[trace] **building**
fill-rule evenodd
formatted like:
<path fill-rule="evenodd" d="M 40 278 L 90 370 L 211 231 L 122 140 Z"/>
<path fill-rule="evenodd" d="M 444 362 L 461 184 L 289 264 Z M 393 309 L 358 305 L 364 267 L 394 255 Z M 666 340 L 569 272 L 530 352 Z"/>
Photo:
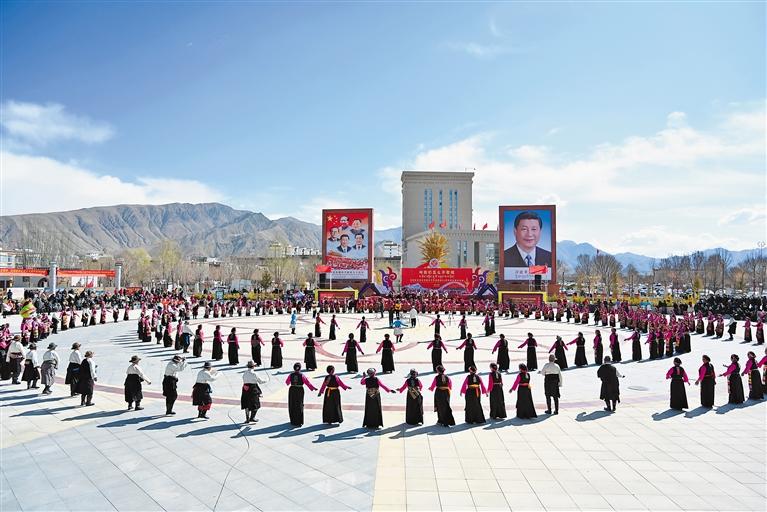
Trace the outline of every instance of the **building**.
<path fill-rule="evenodd" d="M 447 262 L 449 267 L 479 267 L 489 270 L 497 270 L 499 237 L 497 230 L 473 230 L 472 209 L 472 189 L 474 172 L 403 171 L 401 176 L 402 188 L 402 267 L 414 267 L 422 264 L 419 241 L 429 235 L 433 229 L 437 230 L 447 238 L 449 247 Z"/>

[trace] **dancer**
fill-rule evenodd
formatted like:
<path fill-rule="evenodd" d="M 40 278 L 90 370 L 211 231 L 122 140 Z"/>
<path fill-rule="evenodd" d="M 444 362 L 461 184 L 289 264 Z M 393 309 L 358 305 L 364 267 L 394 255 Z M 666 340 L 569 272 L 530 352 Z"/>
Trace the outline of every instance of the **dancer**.
<path fill-rule="evenodd" d="M 568 367 L 565 351 L 568 350 L 567 346 L 562 339 L 561 336 L 557 336 L 555 342 L 550 349 L 549 352 L 550 354 L 553 350 L 556 358 L 557 363 L 561 369 L 567 369 Z"/>
<path fill-rule="evenodd" d="M 361 320 L 357 325 L 357 329 L 359 329 L 360 333 L 360 343 L 365 343 L 366 341 L 366 335 L 368 328 L 369 330 L 369 325 L 366 321 L 364 316 L 362 316 Z"/>
<path fill-rule="evenodd" d="M 623 340 L 625 341 L 632 340 L 632 361 L 641 361 L 642 357 L 641 350 L 641 345 L 640 338 L 641 340 L 641 335 L 638 328 L 635 328 L 634 332 L 628 337 Z"/>
<path fill-rule="evenodd" d="M 684 384 L 689 384 L 689 379 L 684 369 L 681 365 L 681 358 L 675 357 L 673 361 L 674 366 L 667 371 L 666 378 L 671 380 L 670 387 L 670 409 L 681 410 L 688 408 L 688 403 Z"/>
<path fill-rule="evenodd" d="M 211 396 L 212 391 L 210 383 L 215 381 L 218 377 L 218 372 L 214 370 L 210 362 L 206 361 L 196 377 L 196 381 L 193 387 L 192 396 L 192 404 L 197 406 L 198 410 L 198 418 L 209 419 L 207 413 L 212 407 L 213 402 Z"/>
<path fill-rule="evenodd" d="M 77 390 L 81 396 L 81 406 L 91 406 L 96 404 L 92 401 L 94 392 L 95 384 L 97 380 L 97 366 L 93 360 L 94 355 L 94 351 L 86 351 L 78 372 Z"/>
<path fill-rule="evenodd" d="M 575 358 L 574 362 L 577 367 L 585 366 L 589 365 L 586 357 L 585 348 L 586 341 L 582 333 L 583 332 L 578 332 L 577 337 L 567 344 L 568 346 L 575 344 L 576 346 L 576 351 Z"/>
<path fill-rule="evenodd" d="M 322 420 L 324 424 L 343 423 L 343 418 L 340 393 L 339 388 L 346 390 L 350 389 L 347 385 L 343 383 L 339 377 L 335 375 L 335 367 L 331 365 L 327 367 L 327 374 L 323 381 L 319 391 L 318 396 L 322 396 L 324 392 Z"/>
<path fill-rule="evenodd" d="M 472 337 L 471 333 L 468 333 L 466 338 L 461 345 L 457 346 L 457 350 L 464 350 L 463 356 L 464 364 L 464 371 L 469 372 L 471 367 L 475 367 L 476 372 L 476 366 L 474 360 L 474 355 L 476 347 L 476 343 Z"/>
<path fill-rule="evenodd" d="M 437 372 L 437 368 L 442 365 L 442 350 L 447 354 L 447 349 L 444 343 L 439 335 L 435 334 L 434 340 L 430 342 L 427 346 L 427 350 L 431 349 L 431 360 L 434 372 Z"/>
<path fill-rule="evenodd" d="M 52 393 L 52 387 L 55 381 L 56 371 L 59 365 L 60 360 L 58 355 L 55 350 L 57 346 L 55 343 L 50 343 L 47 350 L 43 356 L 41 368 L 41 382 L 44 387 L 42 394 L 45 395 Z"/>
<path fill-rule="evenodd" d="M 554 415 L 558 415 L 560 392 L 563 382 L 562 373 L 554 355 L 550 353 L 548 361 L 538 373 L 544 375 L 544 390 L 547 406 L 546 414 L 552 414 L 552 410 L 551 403 L 553 398 L 554 406 Z"/>
<path fill-rule="evenodd" d="M 22 373 L 22 363 L 25 359 L 24 354 L 24 347 L 21 341 L 21 337 L 16 334 L 8 347 L 6 357 L 6 363 L 8 363 L 12 380 L 12 384 L 20 384 L 19 379 Z"/>
<path fill-rule="evenodd" d="M 758 368 L 758 364 L 756 359 L 756 355 L 753 351 L 749 351 L 747 355 L 748 359 L 745 365 L 744 370 L 741 375 L 748 375 L 749 390 L 750 390 L 748 398 L 754 400 L 762 400 L 764 397 L 764 393 L 762 387 L 761 376 Z"/>
<path fill-rule="evenodd" d="M 348 338 L 344 345 L 341 355 L 345 355 L 345 362 L 347 370 L 347 373 L 358 373 L 357 351 L 364 355 L 364 354 L 358 342 L 354 338 L 354 334 L 349 332 Z"/>
<path fill-rule="evenodd" d="M 220 326 L 217 325 L 214 331 L 212 345 L 212 359 L 218 361 L 223 359 L 223 341 L 220 329 Z"/>
<path fill-rule="evenodd" d="M 138 364 L 142 358 L 135 355 L 130 358 L 130 364 L 126 371 L 126 378 L 124 382 L 124 390 L 125 400 L 128 404 L 127 410 L 133 410 L 133 403 L 136 403 L 135 410 L 144 410 L 141 406 L 141 402 L 143 398 L 142 387 L 142 382 L 146 381 L 149 386 L 151 382 L 144 374 Z"/>
<path fill-rule="evenodd" d="M 496 363 L 499 370 L 504 372 L 508 372 L 510 366 L 509 349 L 509 344 L 504 334 L 500 334 L 498 342 L 495 345 L 491 353 L 498 351 L 497 361 Z"/>
<path fill-rule="evenodd" d="M 319 312 L 318 312 L 315 318 L 315 330 L 314 334 L 316 338 L 320 338 L 322 334 L 321 331 L 321 325 L 326 323 L 321 319 Z"/>
<path fill-rule="evenodd" d="M 621 362 L 622 358 L 620 346 L 618 336 L 615 328 L 611 328 L 611 332 L 609 336 L 609 344 L 611 352 L 611 361 L 616 363 Z"/>
<path fill-rule="evenodd" d="M 301 363 L 296 362 L 293 366 L 293 370 L 286 379 L 285 384 L 289 386 L 288 401 L 288 405 L 289 417 L 291 425 L 299 427 L 303 425 L 304 421 L 304 385 L 313 391 L 317 390 L 305 376 L 301 372 Z"/>
<path fill-rule="evenodd" d="M 465 396 L 465 422 L 469 424 L 478 424 L 485 423 L 485 418 L 481 403 L 481 393 L 486 395 L 487 391 L 481 379 L 476 373 L 476 369 L 473 365 L 468 368 L 469 373 L 466 377 L 462 385 L 460 393 Z"/>
<path fill-rule="evenodd" d="M 445 370 L 443 366 L 439 365 L 435 370 L 437 374 L 434 378 L 432 383 L 429 388 L 430 391 L 434 391 L 434 409 L 438 416 L 438 424 L 447 427 L 454 426 L 455 422 L 450 405 L 450 394 L 452 387 L 452 383 L 450 378 L 444 374 Z"/>
<path fill-rule="evenodd" d="M 65 384 L 70 384 L 70 397 L 75 396 L 78 392 L 78 388 L 79 372 L 82 361 L 82 357 L 79 350 L 81 346 L 80 343 L 75 342 L 71 347 L 71 351 L 68 359 L 69 363 L 66 371 Z"/>
<path fill-rule="evenodd" d="M 259 385 L 267 383 L 268 381 L 260 377 L 257 372 L 255 362 L 251 360 L 247 362 L 247 368 L 242 376 L 243 382 L 241 397 L 241 409 L 246 411 L 246 418 L 244 423 L 249 423 L 257 421 L 255 417 L 258 410 L 261 406 L 260 399 L 262 391 Z"/>
<path fill-rule="evenodd" d="M 187 364 L 185 358 L 178 355 L 174 355 L 170 362 L 166 366 L 162 383 L 163 393 L 166 403 L 166 415 L 175 415 L 173 408 L 174 404 L 178 397 L 177 384 L 178 386 L 178 374 L 186 368 Z"/>
<path fill-rule="evenodd" d="M 490 370 L 486 388 L 489 395 L 490 408 L 489 417 L 494 420 L 505 419 L 507 415 L 505 407 L 505 399 L 503 391 L 503 380 L 502 375 L 499 370 L 499 366 L 494 363 L 490 363 Z"/>
<path fill-rule="evenodd" d="M 316 370 L 317 366 L 316 357 L 316 348 L 315 350 L 316 343 L 313 337 L 312 333 L 308 333 L 307 337 L 303 343 L 304 348 L 304 363 L 308 371 L 312 371 Z"/>
<path fill-rule="evenodd" d="M 441 327 L 445 326 L 444 322 L 440 319 L 440 315 L 438 314 L 437 314 L 435 319 L 429 325 L 434 327 L 434 331 L 435 339 L 440 333 Z"/>
<path fill-rule="evenodd" d="M 728 378 L 728 392 L 729 398 L 728 403 L 733 404 L 742 404 L 745 400 L 742 382 L 740 374 L 739 356 L 735 354 L 731 354 L 731 362 L 730 366 L 724 365 L 728 369 L 722 374 L 719 376 Z"/>
<path fill-rule="evenodd" d="M 383 427 L 383 418 L 381 404 L 380 389 L 390 393 L 395 393 L 395 391 L 390 389 L 381 382 L 376 376 L 376 370 L 370 367 L 366 372 L 366 374 L 360 381 L 366 388 L 364 412 L 363 422 L 362 426 L 369 429 L 377 429 Z"/>
<path fill-rule="evenodd" d="M 418 377 L 418 373 L 415 369 L 411 369 L 404 383 L 398 390 L 401 393 L 407 389 L 406 408 L 406 416 L 405 420 L 408 425 L 421 425 L 423 422 L 423 407 L 422 384 Z"/>
<path fill-rule="evenodd" d="M 595 336 L 593 342 L 594 356 L 595 364 L 600 365 L 603 360 L 603 347 L 602 338 L 600 330 L 595 330 Z"/>
<path fill-rule="evenodd" d="M 518 348 L 522 348 L 527 346 L 527 368 L 532 371 L 537 369 L 537 355 L 536 350 L 538 345 L 537 342 L 531 333 L 527 333 L 527 339 L 523 343 L 518 346 Z"/>
<path fill-rule="evenodd" d="M 30 343 L 29 348 L 24 359 L 24 368 L 22 376 L 22 381 L 27 382 L 27 389 L 38 389 L 39 387 L 37 384 L 40 379 L 40 364 L 37 352 L 37 347 L 35 343 Z"/>
<path fill-rule="evenodd" d="M 251 358 L 255 363 L 258 368 L 262 365 L 262 348 L 265 344 L 259 333 L 259 329 L 254 329 L 250 339 L 251 349 Z"/>
<path fill-rule="evenodd" d="M 620 395 L 619 378 L 623 377 L 613 365 L 610 357 L 606 356 L 603 363 L 597 371 L 597 375 L 601 382 L 600 399 L 604 400 L 606 405 L 604 411 L 616 412 L 616 405 L 620 400 Z"/>
<path fill-rule="evenodd" d="M 239 364 L 239 345 L 238 338 L 236 334 L 236 328 L 232 327 L 227 339 L 228 351 L 228 359 L 230 365 L 235 365 Z"/>
<path fill-rule="evenodd" d="M 193 357 L 201 357 L 203 348 L 204 338 L 202 327 L 202 325 L 198 325 L 196 329 L 194 334 L 194 338 L 192 348 L 192 353 Z"/>
<path fill-rule="evenodd" d="M 386 374 L 391 373 L 395 370 L 393 355 L 393 352 L 396 350 L 391 340 L 389 334 L 385 334 L 384 338 L 378 346 L 375 353 L 382 352 L 381 359 L 382 372 Z"/>
<path fill-rule="evenodd" d="M 271 343 L 272 347 L 271 351 L 270 364 L 272 368 L 281 368 L 283 364 L 282 349 L 284 345 L 283 341 L 279 337 L 279 332 L 275 331 L 272 338 Z"/>
<path fill-rule="evenodd" d="M 714 406 L 716 377 L 715 371 L 709 356 L 703 354 L 702 359 L 703 363 L 699 369 L 698 378 L 695 383 L 696 385 L 700 385 L 701 406 L 708 408 L 712 408 Z"/>
<path fill-rule="evenodd" d="M 530 376 L 526 364 L 518 364 L 519 372 L 509 392 L 517 390 L 516 413 L 516 417 L 522 419 L 529 419 L 537 417 L 532 397 L 530 385 Z"/>

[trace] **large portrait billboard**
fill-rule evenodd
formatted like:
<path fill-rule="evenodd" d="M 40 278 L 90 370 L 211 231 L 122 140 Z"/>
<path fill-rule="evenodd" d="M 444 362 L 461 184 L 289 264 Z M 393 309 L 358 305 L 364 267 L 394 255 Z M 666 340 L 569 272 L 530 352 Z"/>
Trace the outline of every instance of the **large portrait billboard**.
<path fill-rule="evenodd" d="M 499 206 L 499 235 L 501 248 L 500 255 L 501 281 L 526 281 L 534 279 L 536 275 L 540 275 L 541 279 L 549 281 L 555 280 L 556 272 L 556 205 L 523 205 L 521 206 Z"/>
<path fill-rule="evenodd" d="M 372 276 L 373 260 L 373 209 L 325 209 L 322 213 L 323 217 L 322 226 L 323 239 L 322 243 L 323 251 L 323 264 L 330 266 L 332 270 L 329 277 L 335 280 L 363 280 L 370 281 Z"/>

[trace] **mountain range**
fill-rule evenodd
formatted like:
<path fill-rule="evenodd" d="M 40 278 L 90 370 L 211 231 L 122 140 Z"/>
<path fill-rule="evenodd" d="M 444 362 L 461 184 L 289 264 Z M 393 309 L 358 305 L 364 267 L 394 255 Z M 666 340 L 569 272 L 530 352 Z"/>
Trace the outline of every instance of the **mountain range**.
<path fill-rule="evenodd" d="M 235 209 L 219 203 L 187 204 L 174 203 L 163 205 L 121 205 L 88 208 L 63 212 L 17 215 L 0 217 L 0 248 L 13 249 L 29 246 L 29 238 L 56 234 L 65 236 L 70 249 L 83 254 L 98 253 L 115 254 L 127 248 L 144 247 L 151 250 L 167 238 L 176 241 L 184 253 L 189 255 L 222 257 L 269 254 L 269 245 L 276 241 L 296 247 L 319 249 L 321 245 L 321 226 L 289 217 L 271 220 L 261 213 Z M 595 255 L 598 249 L 591 244 L 562 240 L 557 242 L 557 258 L 565 262 L 571 269 L 575 267 L 577 256 L 581 254 Z M 614 255 L 625 265 L 632 264 L 641 272 L 650 272 L 656 258 L 627 252 Z M 398 228 L 374 231 L 377 255 L 388 255 L 388 249 L 384 249 L 383 242 L 388 240 L 400 243 L 402 230 Z M 751 251 L 731 251 L 734 265 L 743 260 Z M 706 254 L 718 249 L 707 249 Z"/>

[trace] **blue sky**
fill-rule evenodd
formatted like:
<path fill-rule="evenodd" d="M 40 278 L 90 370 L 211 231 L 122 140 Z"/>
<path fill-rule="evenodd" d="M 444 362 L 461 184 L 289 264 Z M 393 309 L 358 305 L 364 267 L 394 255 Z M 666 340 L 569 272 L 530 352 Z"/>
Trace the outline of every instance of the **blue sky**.
<path fill-rule="evenodd" d="M 497 224 L 497 205 L 555 201 L 559 206 L 559 238 L 592 242 L 608 250 L 630 250 L 661 255 L 702 246 L 754 247 L 764 236 L 765 3 L 584 4 L 435 4 L 375 3 L 369 4 L 2 2 L 3 215 L 67 209 L 105 204 L 220 201 L 232 206 L 318 222 L 321 207 L 375 207 L 381 227 L 399 225 L 399 170 L 476 168 L 475 222 Z M 38 202 L 12 193 L 29 174 L 39 177 Z"/>

